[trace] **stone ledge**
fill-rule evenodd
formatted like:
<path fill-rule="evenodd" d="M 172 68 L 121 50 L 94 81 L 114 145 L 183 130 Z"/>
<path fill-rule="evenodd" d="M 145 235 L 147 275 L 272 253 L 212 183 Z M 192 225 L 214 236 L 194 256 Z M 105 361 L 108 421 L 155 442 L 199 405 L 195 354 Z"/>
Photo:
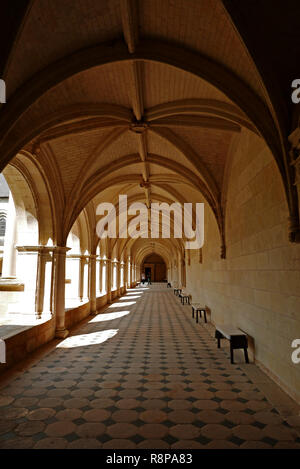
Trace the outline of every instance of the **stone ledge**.
<path fill-rule="evenodd" d="M 24 291 L 24 283 L 23 283 L 14 277 L 3 277 L 1 278 L 0 279 L 0 291 Z"/>

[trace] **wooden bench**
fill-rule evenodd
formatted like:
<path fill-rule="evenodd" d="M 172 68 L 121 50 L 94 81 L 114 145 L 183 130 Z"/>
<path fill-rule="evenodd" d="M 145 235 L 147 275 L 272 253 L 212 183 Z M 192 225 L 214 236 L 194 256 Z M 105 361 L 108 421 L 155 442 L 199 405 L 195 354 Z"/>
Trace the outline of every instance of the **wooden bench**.
<path fill-rule="evenodd" d="M 173 291 L 176 296 L 179 296 L 181 293 L 182 289 L 178 287 L 174 287 L 174 290 Z"/>
<path fill-rule="evenodd" d="M 180 299 L 182 304 L 184 304 L 186 302 L 188 304 L 190 304 L 190 298 L 191 296 L 186 290 L 182 289 L 178 296 L 179 296 Z"/>
<path fill-rule="evenodd" d="M 198 318 L 198 314 L 202 319 L 202 312 L 204 315 L 204 320 L 206 324 L 207 322 L 207 320 L 206 307 L 199 303 L 193 303 L 191 304 L 192 308 L 192 317 L 194 318 L 196 312 L 196 320 L 197 324 L 199 322 Z"/>
<path fill-rule="evenodd" d="M 239 329 L 232 325 L 222 325 L 218 326 L 216 325 L 215 337 L 218 342 L 218 348 L 220 348 L 220 343 L 221 339 L 225 338 L 230 341 L 230 353 L 231 363 L 234 364 L 233 357 L 233 349 L 244 349 L 245 363 L 249 363 L 247 347 L 248 349 L 248 343 L 247 334 Z"/>

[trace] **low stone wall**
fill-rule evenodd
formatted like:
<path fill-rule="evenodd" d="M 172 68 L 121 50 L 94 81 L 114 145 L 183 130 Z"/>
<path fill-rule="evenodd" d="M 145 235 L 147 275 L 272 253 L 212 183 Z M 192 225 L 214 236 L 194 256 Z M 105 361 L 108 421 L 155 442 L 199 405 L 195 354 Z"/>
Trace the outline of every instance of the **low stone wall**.
<path fill-rule="evenodd" d="M 65 325 L 66 329 L 70 329 L 76 324 L 86 318 L 90 313 L 90 302 L 87 302 L 83 304 L 76 307 L 65 311 Z"/>
<path fill-rule="evenodd" d="M 98 297 L 97 296 L 96 303 L 97 310 L 104 307 L 107 303 L 107 296 L 105 293 L 105 295 Z"/>
<path fill-rule="evenodd" d="M 112 300 L 116 299 L 119 295 L 119 294 L 118 290 L 112 290 L 111 293 L 111 298 Z"/>
<path fill-rule="evenodd" d="M 25 358 L 32 352 L 53 339 L 55 335 L 55 319 L 51 317 L 51 319 L 41 324 L 33 326 L 24 326 L 17 333 L 12 331 L 6 335 L 1 335 L 1 339 L 5 341 L 6 347 L 6 364 L 0 364 L 0 373 L 2 373 L 12 366 L 23 360 Z"/>

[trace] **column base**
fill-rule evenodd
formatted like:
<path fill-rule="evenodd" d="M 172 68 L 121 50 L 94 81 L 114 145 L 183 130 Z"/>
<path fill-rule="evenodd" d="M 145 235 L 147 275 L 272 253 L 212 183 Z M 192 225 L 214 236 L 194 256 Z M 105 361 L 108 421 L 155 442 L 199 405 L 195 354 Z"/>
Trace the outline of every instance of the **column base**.
<path fill-rule="evenodd" d="M 69 335 L 69 331 L 67 329 L 63 329 L 61 330 L 56 330 L 55 332 L 55 336 L 56 338 L 60 338 L 64 339 L 65 338 Z"/>

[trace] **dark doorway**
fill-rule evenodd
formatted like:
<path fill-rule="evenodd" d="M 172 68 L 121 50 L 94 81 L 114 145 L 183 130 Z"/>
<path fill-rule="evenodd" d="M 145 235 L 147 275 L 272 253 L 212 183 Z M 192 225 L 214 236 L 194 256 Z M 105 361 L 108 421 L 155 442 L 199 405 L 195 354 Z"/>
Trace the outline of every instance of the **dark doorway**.
<path fill-rule="evenodd" d="M 146 267 L 145 270 L 145 276 L 147 280 L 148 278 L 149 276 L 151 280 L 151 267 Z"/>
<path fill-rule="evenodd" d="M 166 265 L 162 257 L 155 253 L 151 254 L 145 258 L 142 264 L 142 269 L 141 271 L 145 273 L 145 278 L 147 279 L 149 275 L 150 277 L 152 282 L 162 282 L 166 281 Z"/>

